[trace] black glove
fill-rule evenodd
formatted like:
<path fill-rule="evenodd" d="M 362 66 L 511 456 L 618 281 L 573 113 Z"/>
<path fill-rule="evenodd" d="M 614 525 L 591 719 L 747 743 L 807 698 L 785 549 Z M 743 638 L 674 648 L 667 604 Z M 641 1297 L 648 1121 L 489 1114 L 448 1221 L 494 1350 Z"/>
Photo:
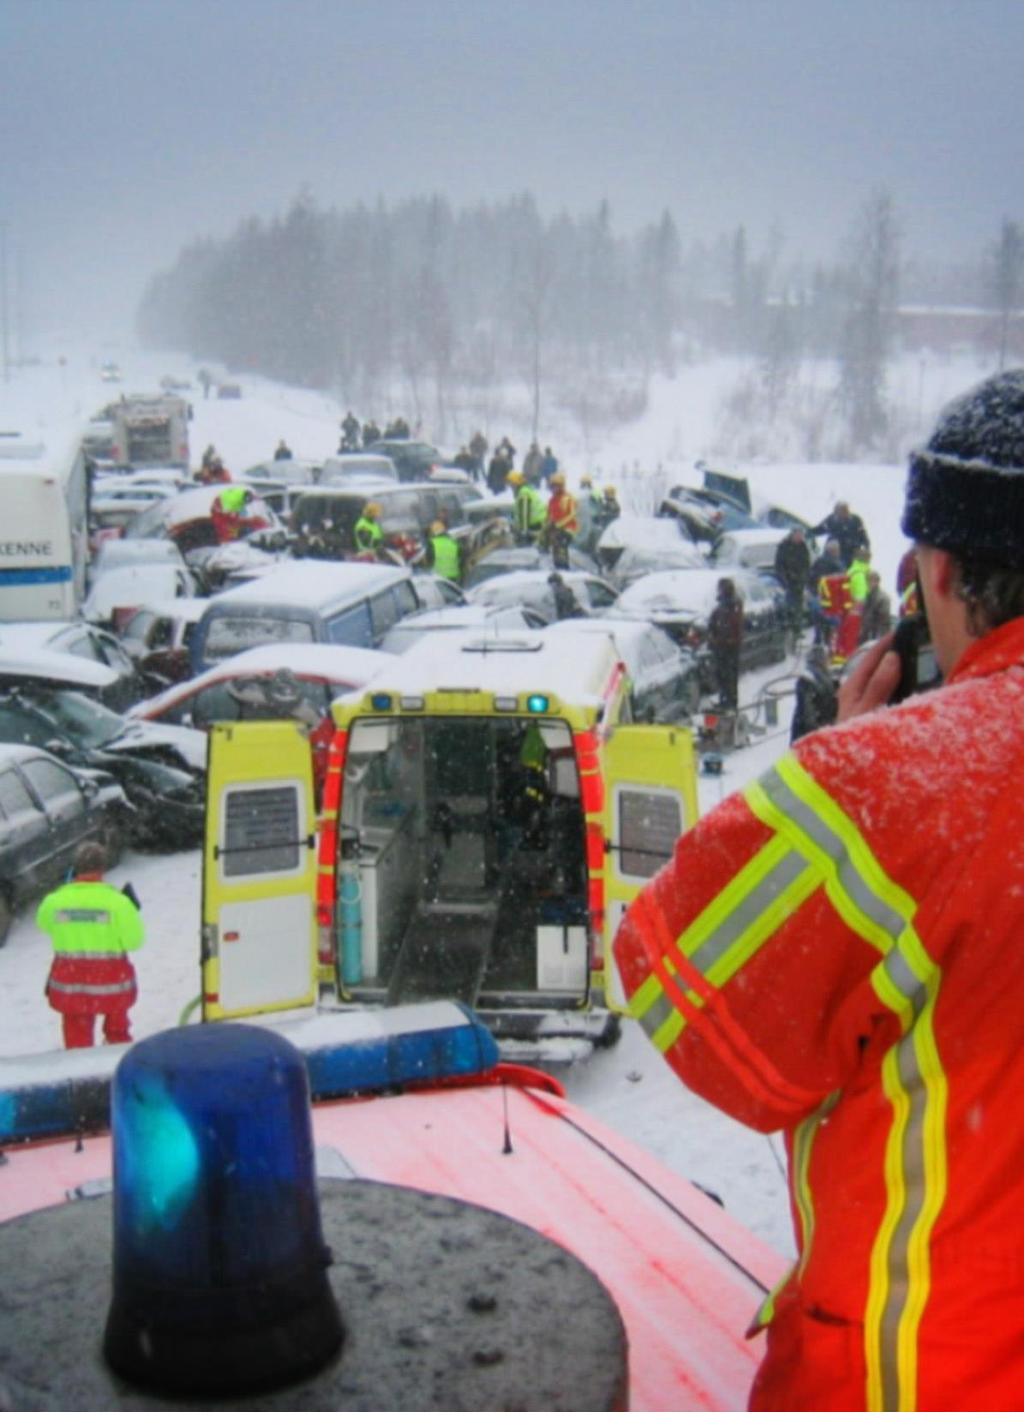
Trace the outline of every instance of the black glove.
<path fill-rule="evenodd" d="M 136 909 L 141 911 L 142 905 L 140 900 L 130 880 L 122 886 L 121 892 L 132 902 Z"/>

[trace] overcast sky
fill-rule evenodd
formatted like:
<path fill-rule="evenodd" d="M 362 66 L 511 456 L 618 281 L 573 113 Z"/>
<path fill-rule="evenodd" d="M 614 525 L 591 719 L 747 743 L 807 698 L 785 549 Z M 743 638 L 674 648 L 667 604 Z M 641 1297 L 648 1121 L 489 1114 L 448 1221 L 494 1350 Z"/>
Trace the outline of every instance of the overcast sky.
<path fill-rule="evenodd" d="M 133 307 L 146 277 L 193 237 L 227 233 L 244 215 L 281 212 L 304 186 L 322 206 L 441 192 L 457 205 L 532 190 L 545 213 L 591 209 L 606 196 L 620 233 L 672 210 L 685 240 L 746 224 L 753 251 L 775 229 L 789 251 L 831 257 L 867 194 L 886 187 L 895 199 L 908 250 L 925 255 L 976 255 L 995 238 L 1002 216 L 1024 217 L 1024 2 L 1016 0 L 500 0 L 1 0 L 3 177 L 0 199 L 11 271 L 21 267 L 25 326 L 106 306 L 119 315 Z"/>

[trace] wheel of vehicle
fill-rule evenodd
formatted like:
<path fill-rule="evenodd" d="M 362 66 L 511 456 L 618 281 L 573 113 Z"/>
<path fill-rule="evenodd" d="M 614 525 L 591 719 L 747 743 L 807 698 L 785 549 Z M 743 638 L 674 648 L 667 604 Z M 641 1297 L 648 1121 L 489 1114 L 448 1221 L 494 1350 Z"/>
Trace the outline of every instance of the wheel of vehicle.
<path fill-rule="evenodd" d="M 6 891 L 0 889 L 0 946 L 3 946 L 6 942 L 13 918 L 13 907 Z"/>

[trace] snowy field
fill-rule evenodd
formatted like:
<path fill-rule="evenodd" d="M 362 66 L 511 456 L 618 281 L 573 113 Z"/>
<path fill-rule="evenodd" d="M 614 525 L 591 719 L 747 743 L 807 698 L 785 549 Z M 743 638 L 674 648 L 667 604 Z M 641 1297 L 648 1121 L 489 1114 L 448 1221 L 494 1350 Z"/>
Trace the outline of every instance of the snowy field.
<path fill-rule="evenodd" d="M 717 1113 L 683 1088 L 636 1027 L 628 1026 L 619 1045 L 564 1073 L 571 1097 L 684 1175 L 719 1194 L 732 1214 L 784 1254 L 793 1249 L 779 1140 L 752 1133 Z M 199 852 L 157 856 L 129 852 L 110 876 L 118 885 L 131 879 L 142 901 L 148 939 L 137 959 L 141 996 L 131 1016 L 137 1038 L 175 1024 L 199 992 Z M 584 470 L 623 489 L 636 480 L 635 466 L 656 468 L 673 479 L 694 479 L 693 461 L 708 454 L 715 405 L 737 368 L 725 362 L 689 369 L 674 381 L 654 385 L 646 418 L 610 437 L 599 455 L 586 458 L 570 437 L 546 436 L 560 456 L 572 487 Z M 91 414 L 120 391 L 151 391 L 164 373 L 194 378 L 196 367 L 180 359 L 105 348 L 16 371 L 0 389 L 0 425 L 60 449 L 79 433 Z M 239 470 L 269 456 L 282 436 L 298 457 L 333 454 L 344 408 L 332 397 L 245 377 L 241 401 L 204 400 L 196 386 L 191 437 L 194 460 L 212 442 L 229 468 Z M 885 588 L 893 594 L 896 565 L 906 545 L 898 526 L 903 484 L 903 466 L 793 465 L 723 467 L 748 476 L 753 492 L 817 521 L 842 497 L 865 519 Z M 50 943 L 35 930 L 30 911 L 18 917 L 0 959 L 6 1004 L 0 1056 L 47 1052 L 59 1046 L 59 1020 L 43 998 Z M 702 813 L 761 772 L 787 746 L 789 701 L 783 699 L 778 726 L 750 746 L 728 756 L 723 776 L 700 779 Z M 914 362 L 912 368 L 921 440 L 943 402 L 992 370 L 975 362 Z M 741 678 L 741 700 L 752 701 L 764 683 L 785 673 L 781 667 Z M 528 429 L 514 424 L 483 428 L 493 443 L 507 432 L 522 453 L 529 442 Z M 127 374 L 121 388 L 100 382 L 99 363 L 116 356 Z"/>

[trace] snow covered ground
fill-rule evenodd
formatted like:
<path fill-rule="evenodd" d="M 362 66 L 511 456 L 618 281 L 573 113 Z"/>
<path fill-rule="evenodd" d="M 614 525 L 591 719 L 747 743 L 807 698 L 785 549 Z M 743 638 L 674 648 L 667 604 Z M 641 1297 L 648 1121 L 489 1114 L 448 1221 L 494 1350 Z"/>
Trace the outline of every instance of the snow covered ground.
<path fill-rule="evenodd" d="M 627 1026 L 619 1046 L 571 1069 L 566 1080 L 572 1098 L 656 1154 L 669 1166 L 719 1194 L 732 1213 L 784 1254 L 793 1251 L 780 1141 L 747 1131 L 687 1092 L 635 1027 Z M 137 961 L 141 996 L 132 1014 L 138 1037 L 175 1024 L 199 992 L 199 852 L 157 856 L 129 852 L 111 877 L 118 885 L 131 879 L 143 903 L 148 940 Z M 661 469 L 674 478 L 687 478 L 697 457 L 707 453 L 713 407 L 736 368 L 724 362 L 686 370 L 675 382 L 655 384 L 644 421 L 619 431 L 588 461 L 567 430 L 563 443 L 550 436 L 573 484 L 585 468 L 611 484 L 628 485 L 633 464 Z M 333 397 L 244 377 L 241 401 L 204 400 L 196 385 L 191 433 L 194 460 L 211 441 L 230 468 L 239 469 L 270 456 L 280 436 L 286 438 L 297 457 L 333 454 L 344 409 Z M 890 593 L 905 542 L 898 526 L 903 484 L 902 466 L 793 465 L 735 467 L 749 478 L 753 492 L 817 521 L 842 497 L 864 518 L 874 545 L 874 560 Z M 99 364 L 112 353 L 107 349 L 12 371 L 11 381 L 0 386 L 0 429 L 17 431 L 57 448 L 69 443 L 94 411 L 122 389 L 100 381 Z M 42 997 L 50 946 L 33 925 L 30 912 L 17 918 L 0 960 L 6 1002 L 0 1056 L 45 1052 L 59 1046 L 59 1022 Z M 727 758 L 723 776 L 701 778 L 701 812 L 761 772 L 787 746 L 789 702 L 783 699 L 778 727 Z M 916 397 L 922 439 L 942 402 L 991 370 L 972 362 L 926 362 L 915 363 Z M 120 354 L 127 391 L 151 391 L 164 373 L 194 378 L 196 368 L 181 358 L 127 353 Z M 776 668 L 741 679 L 741 697 L 745 702 L 785 669 Z M 514 425 L 485 428 L 493 441 L 507 432 L 522 450 L 529 442 L 528 430 Z"/>

